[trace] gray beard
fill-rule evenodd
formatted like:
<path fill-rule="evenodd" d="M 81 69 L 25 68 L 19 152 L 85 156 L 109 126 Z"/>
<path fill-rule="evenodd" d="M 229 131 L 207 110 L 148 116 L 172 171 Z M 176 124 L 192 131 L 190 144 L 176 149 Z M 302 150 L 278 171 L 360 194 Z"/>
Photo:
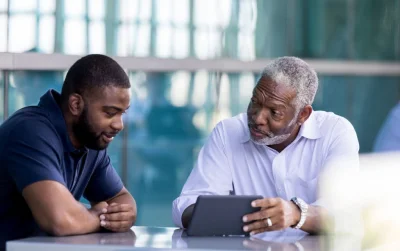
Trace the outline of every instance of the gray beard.
<path fill-rule="evenodd" d="M 259 139 L 255 139 L 250 136 L 252 142 L 258 145 L 275 145 L 283 143 L 285 141 L 290 137 L 291 133 L 280 135 L 274 135 L 271 131 L 265 138 Z M 296 121 L 298 116 L 297 116 L 289 123 L 288 127 L 291 127 Z"/>

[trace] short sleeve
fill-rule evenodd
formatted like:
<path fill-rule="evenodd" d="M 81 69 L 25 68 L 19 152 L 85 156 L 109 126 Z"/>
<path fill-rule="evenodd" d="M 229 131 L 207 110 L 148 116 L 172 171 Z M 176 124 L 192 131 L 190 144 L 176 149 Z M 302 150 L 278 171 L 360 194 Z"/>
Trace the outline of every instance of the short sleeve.
<path fill-rule="evenodd" d="M 105 150 L 99 153 L 99 160 L 94 172 L 91 177 L 87 186 L 84 193 L 84 197 L 91 202 L 96 202 L 105 201 L 113 197 L 119 193 L 123 189 L 123 184 L 119 176 L 116 171 L 112 165 L 109 156 Z"/>
<path fill-rule="evenodd" d="M 8 137 L 7 142 L 7 146 L 3 155 L 3 163 L 6 167 L 10 176 L 11 176 L 20 192 L 29 185 L 39 181 L 48 180 L 53 180 L 65 185 L 62 173 L 60 167 L 63 152 L 62 143 L 53 127 L 48 121 L 36 120 L 24 120 L 16 125 Z"/>

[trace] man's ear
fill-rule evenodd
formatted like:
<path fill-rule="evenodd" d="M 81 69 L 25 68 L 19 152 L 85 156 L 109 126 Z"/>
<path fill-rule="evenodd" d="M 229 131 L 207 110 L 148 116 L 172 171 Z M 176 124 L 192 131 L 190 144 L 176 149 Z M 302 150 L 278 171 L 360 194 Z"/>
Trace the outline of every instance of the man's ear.
<path fill-rule="evenodd" d="M 312 108 L 311 105 L 306 105 L 301 111 L 298 118 L 297 122 L 300 126 L 302 124 L 308 119 L 312 112 Z"/>
<path fill-rule="evenodd" d="M 82 96 L 76 93 L 74 93 L 70 95 L 68 101 L 68 107 L 71 114 L 75 116 L 80 116 L 84 108 L 84 102 Z"/>

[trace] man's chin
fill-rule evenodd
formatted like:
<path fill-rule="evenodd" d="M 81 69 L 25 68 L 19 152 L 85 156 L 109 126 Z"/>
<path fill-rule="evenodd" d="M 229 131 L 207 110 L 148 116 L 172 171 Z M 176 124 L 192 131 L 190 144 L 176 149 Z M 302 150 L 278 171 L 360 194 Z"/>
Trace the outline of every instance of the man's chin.
<path fill-rule="evenodd" d="M 96 143 L 98 144 L 88 145 L 86 147 L 92 150 L 96 150 L 99 151 L 104 150 L 110 145 L 107 143 L 101 143 L 103 144 Z"/>
<path fill-rule="evenodd" d="M 278 139 L 278 140 L 271 138 L 264 138 L 260 139 L 258 138 L 250 137 L 252 142 L 258 145 L 271 146 L 278 145 L 284 142 L 287 138 Z"/>

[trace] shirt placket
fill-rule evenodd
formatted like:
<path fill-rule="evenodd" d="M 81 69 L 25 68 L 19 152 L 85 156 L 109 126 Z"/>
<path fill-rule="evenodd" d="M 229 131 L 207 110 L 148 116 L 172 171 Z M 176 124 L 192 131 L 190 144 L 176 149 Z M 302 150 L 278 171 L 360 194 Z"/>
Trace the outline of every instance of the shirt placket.
<path fill-rule="evenodd" d="M 272 165 L 272 169 L 275 181 L 275 186 L 276 192 L 278 196 L 285 199 L 287 195 L 285 187 L 286 173 L 285 162 L 284 154 L 280 153 L 274 158 Z"/>

